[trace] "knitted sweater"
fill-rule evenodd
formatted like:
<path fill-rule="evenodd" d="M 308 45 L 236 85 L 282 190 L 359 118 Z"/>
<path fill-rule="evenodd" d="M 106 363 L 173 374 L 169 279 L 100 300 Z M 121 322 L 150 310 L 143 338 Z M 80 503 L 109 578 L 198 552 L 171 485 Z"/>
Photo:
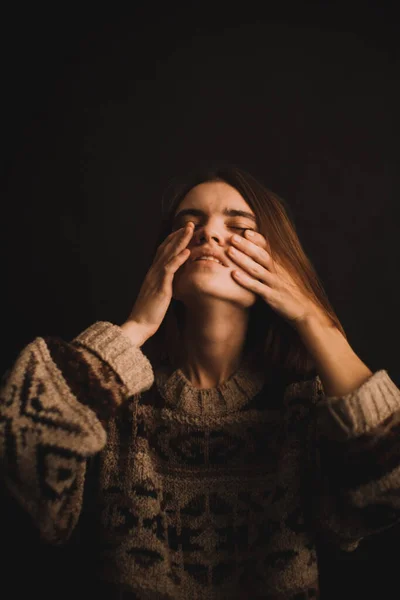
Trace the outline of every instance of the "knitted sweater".
<path fill-rule="evenodd" d="M 10 493 L 31 516 L 44 540 L 52 544 L 68 544 L 87 519 L 91 519 L 96 533 L 86 551 L 92 556 L 98 578 L 107 586 L 107 598 L 180 599 L 190 600 L 262 598 L 278 600 L 319 598 L 316 539 L 319 534 L 346 550 L 354 550 L 363 537 L 391 526 L 400 519 L 400 392 L 385 370 L 376 371 L 360 388 L 342 397 L 326 397 L 318 375 L 293 381 L 269 380 L 244 364 L 228 380 L 212 389 L 195 389 L 180 370 L 154 369 L 141 349 L 132 345 L 119 326 L 98 321 L 69 343 L 58 338 L 37 338 L 23 349 L 3 379 L 0 401 L 0 456 L 4 480 Z"/>

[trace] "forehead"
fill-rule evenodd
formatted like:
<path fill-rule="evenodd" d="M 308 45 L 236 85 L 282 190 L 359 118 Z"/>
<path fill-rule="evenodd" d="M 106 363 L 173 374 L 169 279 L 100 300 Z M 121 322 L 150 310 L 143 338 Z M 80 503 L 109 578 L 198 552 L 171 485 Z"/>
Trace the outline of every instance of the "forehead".
<path fill-rule="evenodd" d="M 198 184 L 189 191 L 176 209 L 174 215 L 179 211 L 183 209 L 192 207 L 212 211 L 218 211 L 224 208 L 237 209 L 241 209 L 254 214 L 252 210 L 237 189 L 224 182 L 217 182 L 209 182 Z"/>

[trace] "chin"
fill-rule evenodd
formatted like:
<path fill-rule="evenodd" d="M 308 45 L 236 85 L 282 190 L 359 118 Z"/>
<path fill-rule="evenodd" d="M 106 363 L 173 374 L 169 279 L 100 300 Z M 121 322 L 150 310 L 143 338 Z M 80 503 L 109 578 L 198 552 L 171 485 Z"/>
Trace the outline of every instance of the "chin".
<path fill-rule="evenodd" d="M 218 282 L 217 278 L 189 278 L 184 281 L 181 280 L 178 285 L 174 286 L 173 298 L 181 301 L 185 304 L 185 299 L 188 300 L 195 295 L 197 302 L 202 295 L 206 299 L 212 298 L 234 302 L 244 308 L 248 308 L 255 304 L 257 298 L 256 294 L 239 286 L 232 278 L 227 282 L 225 278 L 221 278 Z"/>

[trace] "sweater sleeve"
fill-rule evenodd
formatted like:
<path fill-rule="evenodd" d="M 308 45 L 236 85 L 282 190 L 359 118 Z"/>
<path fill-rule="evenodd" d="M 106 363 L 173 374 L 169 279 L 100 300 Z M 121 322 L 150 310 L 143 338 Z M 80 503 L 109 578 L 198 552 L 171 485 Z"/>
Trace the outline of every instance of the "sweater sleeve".
<path fill-rule="evenodd" d="M 386 529 L 400 521 L 400 391 L 389 376 L 386 370 L 378 370 L 357 389 L 342 397 L 325 397 L 320 378 L 316 377 L 316 392 L 319 399 L 315 406 L 313 458 L 314 462 L 314 475 L 313 512 L 316 526 L 323 537 L 346 551 L 354 551 L 363 538 Z"/>
<path fill-rule="evenodd" d="M 23 349 L 12 366 L 3 377 L 0 395 L 0 466 L 3 479 L 9 492 L 31 516 L 43 540 L 56 544 L 64 543 L 70 536 L 79 518 L 82 506 L 85 475 L 88 461 L 104 448 L 107 440 L 105 424 L 125 400 L 150 388 L 154 380 L 151 364 L 139 348 L 133 345 L 120 327 L 107 322 L 98 322 L 91 326 L 70 342 L 53 337 L 37 338 Z"/>

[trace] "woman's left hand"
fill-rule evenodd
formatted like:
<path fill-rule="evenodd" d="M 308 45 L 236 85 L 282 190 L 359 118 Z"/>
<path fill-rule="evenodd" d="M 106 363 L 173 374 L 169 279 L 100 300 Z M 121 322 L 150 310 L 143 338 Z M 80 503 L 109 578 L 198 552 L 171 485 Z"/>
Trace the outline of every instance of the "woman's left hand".
<path fill-rule="evenodd" d="M 300 325 L 308 316 L 318 312 L 318 308 L 304 293 L 283 266 L 273 261 L 271 256 L 267 250 L 267 243 L 264 236 L 256 231 L 252 237 L 252 231 L 246 229 L 245 237 L 233 236 L 231 240 L 232 246 L 228 251 L 228 255 L 242 270 L 233 270 L 232 275 L 237 283 L 262 297 L 265 302 L 284 319 L 294 326 Z"/>

